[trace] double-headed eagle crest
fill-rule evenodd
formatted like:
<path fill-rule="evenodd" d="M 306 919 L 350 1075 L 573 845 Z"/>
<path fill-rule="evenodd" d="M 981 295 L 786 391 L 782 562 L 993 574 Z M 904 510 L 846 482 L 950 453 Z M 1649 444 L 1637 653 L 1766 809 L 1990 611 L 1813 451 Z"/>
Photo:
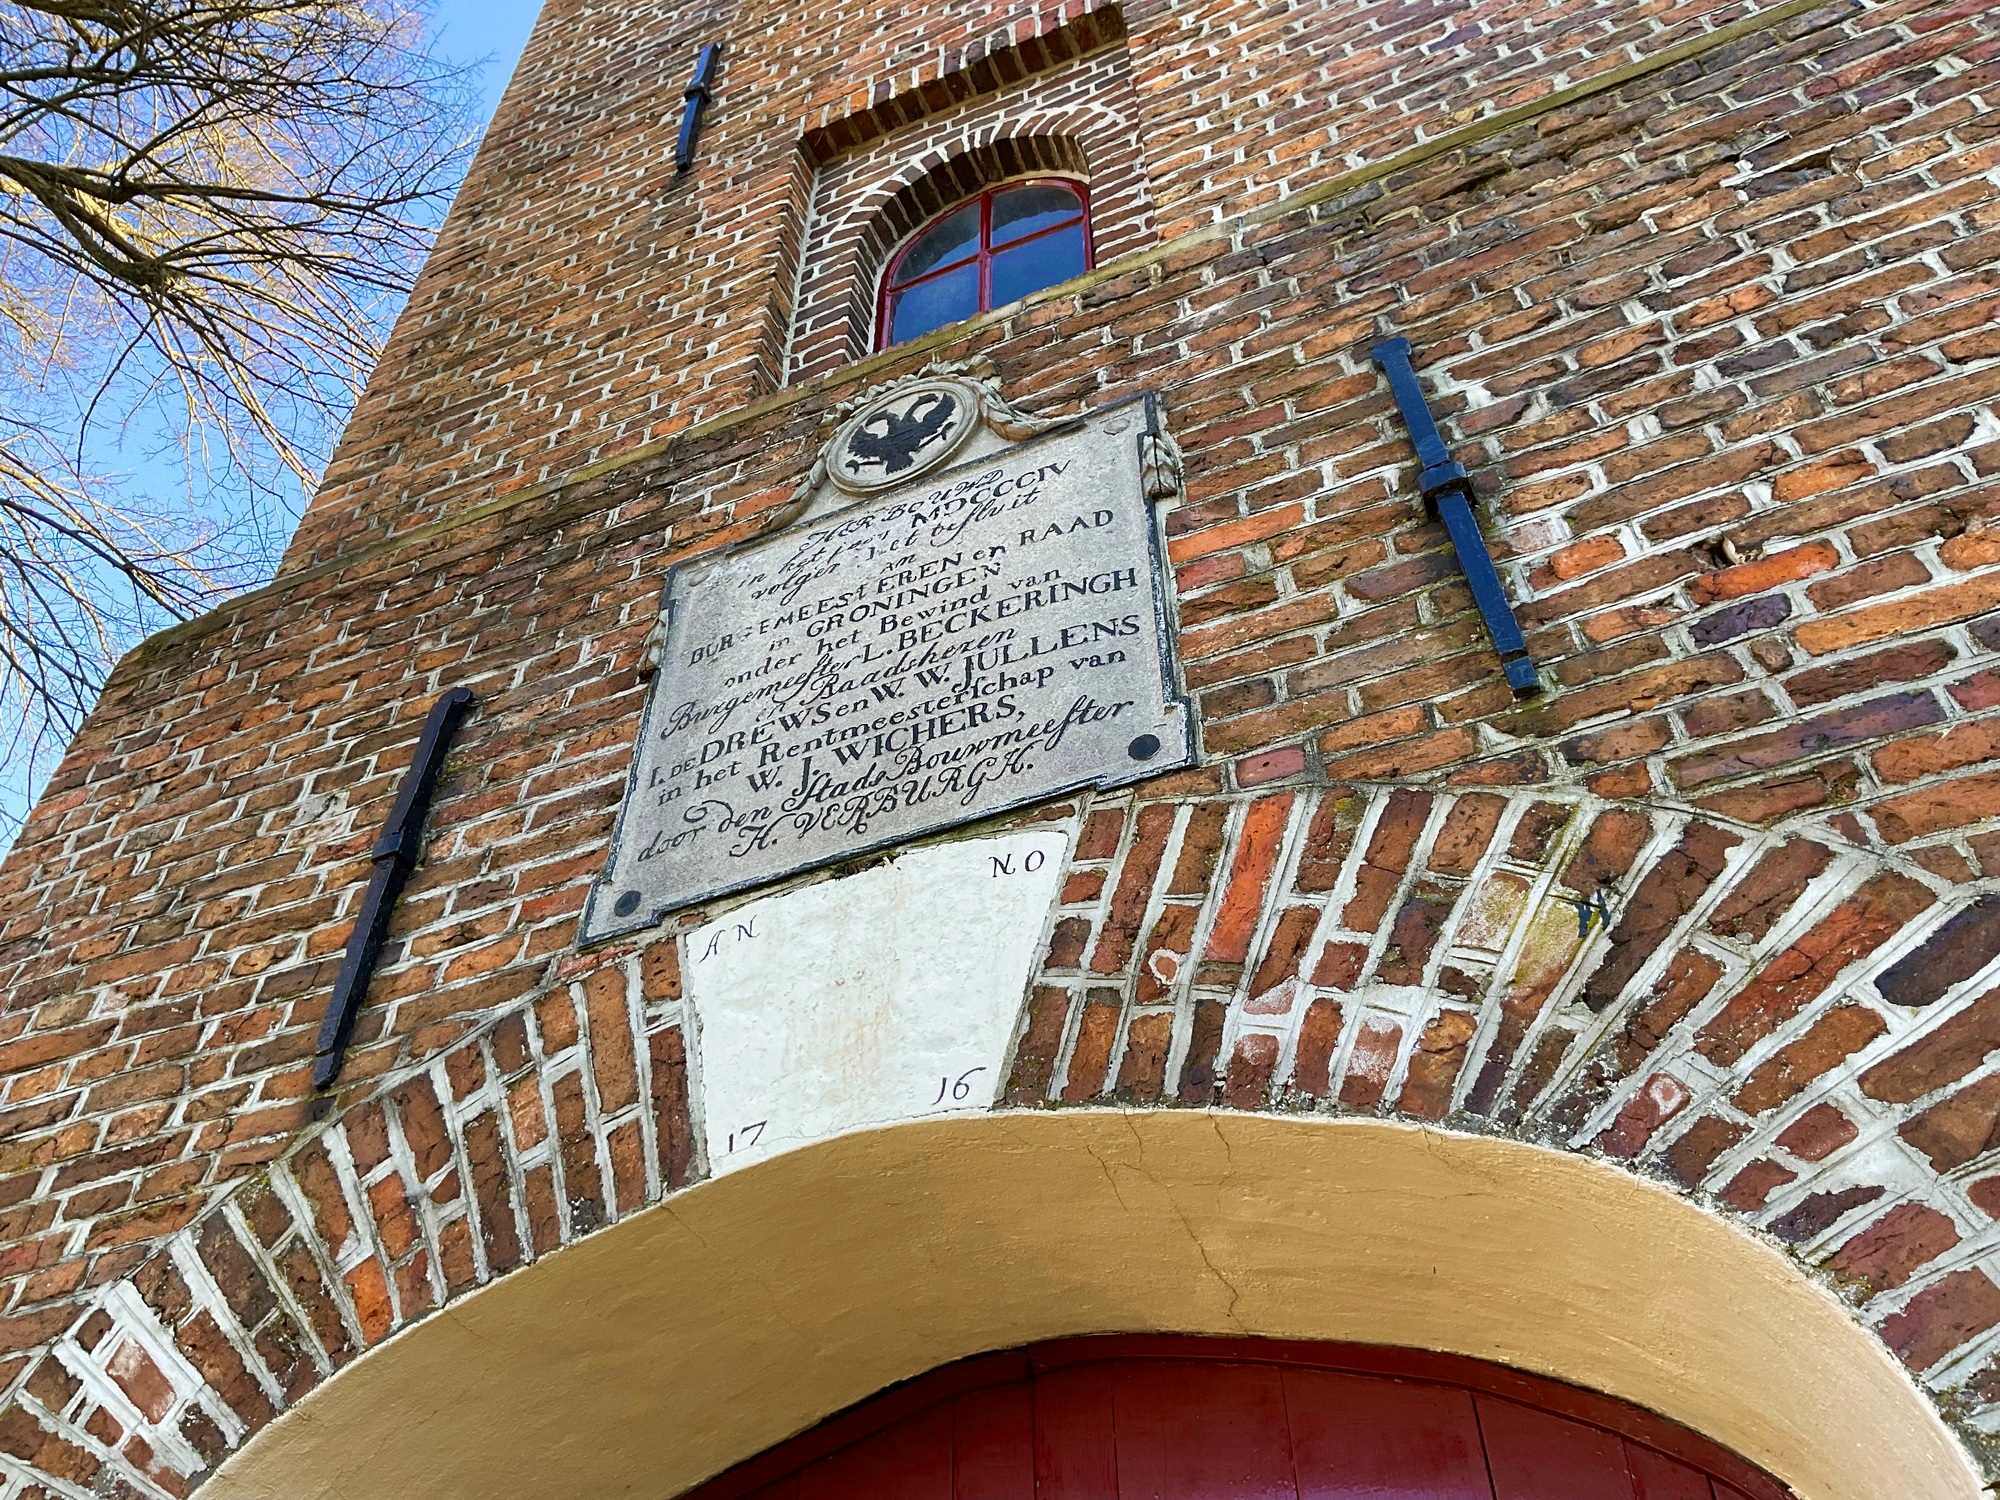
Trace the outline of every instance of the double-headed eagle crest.
<path fill-rule="evenodd" d="M 848 433 L 840 461 L 848 474 L 858 474 L 871 465 L 879 465 L 882 475 L 895 476 L 913 467 L 923 450 L 949 434 L 961 404 L 950 391 L 933 389 L 920 392 L 899 411 L 887 405 L 866 417 Z"/>

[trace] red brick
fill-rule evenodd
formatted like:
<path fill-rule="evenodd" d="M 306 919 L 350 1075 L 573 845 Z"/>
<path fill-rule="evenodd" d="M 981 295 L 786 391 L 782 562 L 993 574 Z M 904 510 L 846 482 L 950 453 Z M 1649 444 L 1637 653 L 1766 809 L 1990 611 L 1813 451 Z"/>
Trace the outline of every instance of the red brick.
<path fill-rule="evenodd" d="M 1820 1161 L 1858 1137 L 1858 1129 L 1831 1104 L 1821 1103 L 1813 1106 L 1777 1136 L 1777 1143 L 1792 1155 L 1806 1161 Z"/>
<path fill-rule="evenodd" d="M 1903 1286 L 1917 1270 L 1957 1244 L 1960 1238 L 1950 1218 L 1921 1204 L 1905 1203 L 1893 1209 L 1844 1244 L 1829 1265 L 1845 1281 L 1861 1282 L 1873 1293 Z"/>
<path fill-rule="evenodd" d="M 1899 844 L 1947 829 L 1962 827 L 2000 814 L 2000 773 L 1982 773 L 1936 784 L 1871 805 L 1869 815 L 1885 839 L 1892 844 Z"/>
<path fill-rule="evenodd" d="M 1382 1099 L 1397 1058 L 1403 1033 L 1400 1025 L 1385 1017 L 1371 1016 L 1365 1018 L 1348 1056 L 1339 1095 L 1342 1104 L 1351 1109 L 1366 1110 L 1375 1108 Z"/>
<path fill-rule="evenodd" d="M 1248 990 L 1250 996 L 1255 997 L 1296 976 L 1319 919 L 1319 908 L 1307 906 L 1289 907 L 1283 912 L 1272 932 Z M 1192 920 L 1188 929 L 1191 936 Z"/>
<path fill-rule="evenodd" d="M 1699 576 L 1689 588 L 1698 602 L 1707 603 L 1764 593 L 1787 582 L 1793 582 L 1839 566 L 1839 554 L 1829 543 L 1812 543 L 1751 562 L 1740 564 Z"/>
<path fill-rule="evenodd" d="M 1257 1109 L 1267 1102 L 1272 1077 L 1279 1055 L 1279 1043 L 1277 1038 L 1267 1034 L 1251 1032 L 1240 1036 L 1228 1069 L 1223 1090 L 1223 1101 L 1232 1108 Z"/>
<path fill-rule="evenodd" d="M 1151 804 L 1140 809 L 1135 837 L 1125 856 L 1114 895 L 1090 961 L 1091 970 L 1101 974 L 1119 972 L 1128 962 L 1177 813 L 1171 804 Z"/>
<path fill-rule="evenodd" d="M 655 1031 L 648 1040 L 651 1069 L 651 1103 L 655 1124 L 660 1176 L 668 1188 L 685 1185 L 692 1174 L 695 1152 L 688 1082 L 686 1047 L 682 1029 L 677 1026 Z"/>
<path fill-rule="evenodd" d="M 1678 785 L 1692 789 L 1712 780 L 1777 769 L 1798 760 L 1941 721 L 1944 710 L 1931 693 L 1917 692 L 1893 695 L 1793 723 L 1777 731 L 1740 740 L 1676 760 L 1670 768 Z"/>
<path fill-rule="evenodd" d="M 1796 703 L 1805 708 L 1891 682 L 1920 680 L 1944 669 L 1953 660 L 1953 651 L 1946 642 L 1933 640 L 1911 643 L 1825 667 L 1796 672 L 1785 679 L 1786 690 Z"/>
<path fill-rule="evenodd" d="M 1596 1143 L 1608 1155 L 1623 1158 L 1635 1157 L 1649 1144 L 1655 1132 L 1684 1108 L 1692 1096 L 1685 1085 L 1668 1075 L 1657 1074 L 1650 1077 Z"/>
<path fill-rule="evenodd" d="M 1236 777 L 1238 785 L 1245 788 L 1299 774 L 1307 769 L 1305 749 L 1296 745 L 1283 748 L 1244 758 L 1236 763 Z"/>
<path fill-rule="evenodd" d="M 1743 1167 L 1717 1195 L 1723 1203 L 1744 1212 L 1755 1212 L 1764 1208 L 1771 1193 L 1795 1179 L 1796 1174 L 1767 1158 L 1760 1158 Z"/>
<path fill-rule="evenodd" d="M 1464 1066 L 1472 1039 L 1477 1031 L 1477 1019 L 1471 1012 L 1446 1008 L 1438 1012 L 1420 1033 L 1408 1063 L 1407 1072 L 1397 1102 L 1399 1112 L 1419 1119 L 1440 1120 L 1449 1112 L 1453 1090 Z"/>
<path fill-rule="evenodd" d="M 1109 1087 L 1108 1071 L 1120 1016 L 1120 996 L 1116 990 L 1093 989 L 1087 992 L 1070 1058 L 1061 1098 L 1069 1102 L 1081 1102 L 1095 1097 Z"/>
<path fill-rule="evenodd" d="M 1227 962 L 1242 962 L 1247 956 L 1250 940 L 1261 913 L 1264 893 L 1278 859 L 1294 798 L 1289 793 L 1260 798 L 1251 803 L 1245 814 L 1227 884 L 1207 940 L 1205 958 Z"/>
<path fill-rule="evenodd" d="M 1709 824 L 1694 821 L 1685 827 L 1675 847 L 1654 863 L 1620 913 L 1611 934 L 1612 951 L 1591 974 L 1582 996 L 1585 1006 L 1600 1012 L 1608 1008 L 1638 970 L 1707 891 L 1722 870 L 1729 851 L 1742 841 L 1740 836 Z"/>
<path fill-rule="evenodd" d="M 2000 753 L 2000 720 L 1987 720 L 1956 727 L 1943 733 L 1901 740 L 1876 751 L 1870 759 L 1878 775 L 1888 782 L 1905 782 L 1995 759 Z"/>
<path fill-rule="evenodd" d="M 1857 609 L 1823 620 L 1799 624 L 1794 634 L 1798 644 L 1813 655 L 1825 655 L 1902 633 L 1910 633 L 1967 619 L 2000 605 L 2000 575 L 1981 575 L 1965 581 Z"/>
<path fill-rule="evenodd" d="M 1760 1115 L 1792 1098 L 1886 1031 L 1888 1025 L 1875 1013 L 1858 1006 L 1839 1005 L 1818 1020 L 1805 1034 L 1781 1048 L 1753 1071 L 1732 1102 L 1747 1115 Z"/>
<path fill-rule="evenodd" d="M 1315 1000 L 1308 1008 L 1301 1025 L 1291 1082 L 1293 1088 L 1310 1097 L 1324 1099 L 1330 1092 L 1329 1067 L 1340 1040 L 1343 1023 L 1343 1008 L 1333 1000 Z"/>
<path fill-rule="evenodd" d="M 1914 1372 L 1929 1369 L 1956 1348 L 2000 1322 L 2000 1289 L 1983 1272 L 1969 1269 L 1956 1272 L 1915 1295 L 1901 1311 L 1884 1320 L 1879 1332 L 1889 1346 Z"/>
<path fill-rule="evenodd" d="M 1349 817 L 1354 808 L 1353 800 L 1330 793 L 1321 798 L 1307 831 L 1294 880 L 1295 888 L 1302 893 L 1320 893 L 1332 889 L 1351 846 L 1355 828 Z"/>
<path fill-rule="evenodd" d="M 620 969 L 607 967 L 592 974 L 585 981 L 586 1010 L 590 1034 L 591 1065 L 600 1107 L 607 1117 L 638 1103 L 639 1087 L 631 1024 L 627 1008 L 624 975 Z"/>
<path fill-rule="evenodd" d="M 1763 856 L 1749 873 L 1738 880 L 1707 920 L 1712 931 L 1756 942 L 1765 937 L 1773 925 L 1785 915 L 1814 879 L 1824 872 L 1832 857 L 1826 847 L 1807 839 L 1794 839 Z"/>
<path fill-rule="evenodd" d="M 1172 1041 L 1172 1017 L 1164 1012 L 1133 1017 L 1129 1023 L 1126 1043 L 1119 1070 L 1117 1093 L 1124 1099 L 1141 1103 L 1159 1100 L 1164 1088 L 1166 1064 Z"/>
<path fill-rule="evenodd" d="M 1868 955 L 1932 903 L 1930 891 L 1901 875 L 1887 873 L 1874 877 L 1783 952 L 1773 956 L 1701 1032 L 1696 1047 L 1718 1066 L 1731 1066 L 1744 1052 L 1826 990 L 1848 965 Z"/>
<path fill-rule="evenodd" d="M 1993 1050 L 2000 1047 L 2000 990 L 1993 990 L 1979 997 L 1865 1072 L 1860 1080 L 1864 1092 L 1873 1098 L 1890 1103 L 1909 1103 L 1970 1073 Z"/>
<path fill-rule="evenodd" d="M 1007 1092 L 1008 1103 L 1017 1104 L 1031 1103 L 1046 1097 L 1052 1080 L 1055 1060 L 1062 1042 L 1070 1005 L 1070 992 L 1057 986 L 1038 985 L 1031 991 L 1026 1028 L 1017 1046 Z"/>
<path fill-rule="evenodd" d="M 1948 1172 L 1971 1161 L 2000 1144 L 2000 1078 L 1990 1076 L 1974 1082 L 1899 1126 L 1900 1136 L 1929 1159 L 1938 1172 Z"/>
<path fill-rule="evenodd" d="M 1400 789 L 1390 795 L 1373 829 L 1356 881 L 1355 891 L 1342 916 L 1343 925 L 1354 931 L 1374 931 L 1379 925 L 1410 864 L 1414 847 L 1429 815 L 1432 800 L 1428 795 Z"/>

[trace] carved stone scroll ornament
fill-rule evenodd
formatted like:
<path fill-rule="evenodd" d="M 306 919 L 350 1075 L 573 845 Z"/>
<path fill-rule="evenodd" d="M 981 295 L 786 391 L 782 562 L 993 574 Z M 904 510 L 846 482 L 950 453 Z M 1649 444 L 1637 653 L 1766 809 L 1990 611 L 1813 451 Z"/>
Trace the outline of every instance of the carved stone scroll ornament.
<path fill-rule="evenodd" d="M 1139 440 L 1142 492 L 1148 501 L 1164 501 L 1181 497 L 1183 480 L 1183 456 L 1177 444 L 1165 426 L 1156 422 Z"/>

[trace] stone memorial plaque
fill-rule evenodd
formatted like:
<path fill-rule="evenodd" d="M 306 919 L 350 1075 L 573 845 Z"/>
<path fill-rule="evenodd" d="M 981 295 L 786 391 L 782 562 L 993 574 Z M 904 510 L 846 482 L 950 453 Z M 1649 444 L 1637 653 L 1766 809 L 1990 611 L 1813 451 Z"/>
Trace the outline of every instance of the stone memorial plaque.
<path fill-rule="evenodd" d="M 1191 762 L 1190 716 L 1174 680 L 1167 578 L 1152 504 L 1164 443 L 1145 397 L 980 454 L 979 389 L 953 380 L 916 381 L 865 408 L 834 437 L 820 463 L 846 506 L 794 524 L 771 539 L 675 567 L 668 580 L 655 676 L 606 874 L 594 886 L 583 926 L 587 942 L 649 924 L 665 912 L 1086 786 L 1114 787 Z"/>
<path fill-rule="evenodd" d="M 999 1097 L 1011 1041 L 1063 879 L 1064 831 L 1043 827 L 919 848 L 836 881 L 805 884 L 752 900 L 686 934 L 682 969 L 709 1168 L 714 1176 L 843 1132 L 932 1116 L 988 1110 Z"/>

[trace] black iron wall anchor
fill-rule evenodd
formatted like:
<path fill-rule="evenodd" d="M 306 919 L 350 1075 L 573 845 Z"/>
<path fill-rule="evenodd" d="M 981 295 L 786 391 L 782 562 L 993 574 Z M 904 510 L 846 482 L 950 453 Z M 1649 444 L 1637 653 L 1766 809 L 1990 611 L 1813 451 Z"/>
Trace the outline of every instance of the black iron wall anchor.
<path fill-rule="evenodd" d="M 382 832 L 371 853 L 373 867 L 318 1035 L 313 1086 L 323 1088 L 336 1079 L 396 902 L 419 853 L 422 828 L 451 737 L 475 699 L 469 688 L 456 687 L 443 694 L 432 706 Z"/>
<path fill-rule="evenodd" d="M 1471 508 L 1473 495 L 1466 467 L 1451 458 L 1428 408 L 1411 362 L 1412 346 L 1406 337 L 1397 337 L 1375 345 L 1370 356 L 1386 372 L 1405 424 L 1415 443 L 1421 467 L 1419 485 L 1425 504 L 1444 524 L 1490 636 L 1500 656 L 1507 680 L 1517 697 L 1531 696 L 1541 690 L 1538 674 L 1492 558 Z"/>
<path fill-rule="evenodd" d="M 714 75 L 721 43 L 710 43 L 700 49 L 693 77 L 684 92 L 684 110 L 675 152 L 676 173 L 687 171 L 692 165 L 703 116 L 713 97 Z"/>

